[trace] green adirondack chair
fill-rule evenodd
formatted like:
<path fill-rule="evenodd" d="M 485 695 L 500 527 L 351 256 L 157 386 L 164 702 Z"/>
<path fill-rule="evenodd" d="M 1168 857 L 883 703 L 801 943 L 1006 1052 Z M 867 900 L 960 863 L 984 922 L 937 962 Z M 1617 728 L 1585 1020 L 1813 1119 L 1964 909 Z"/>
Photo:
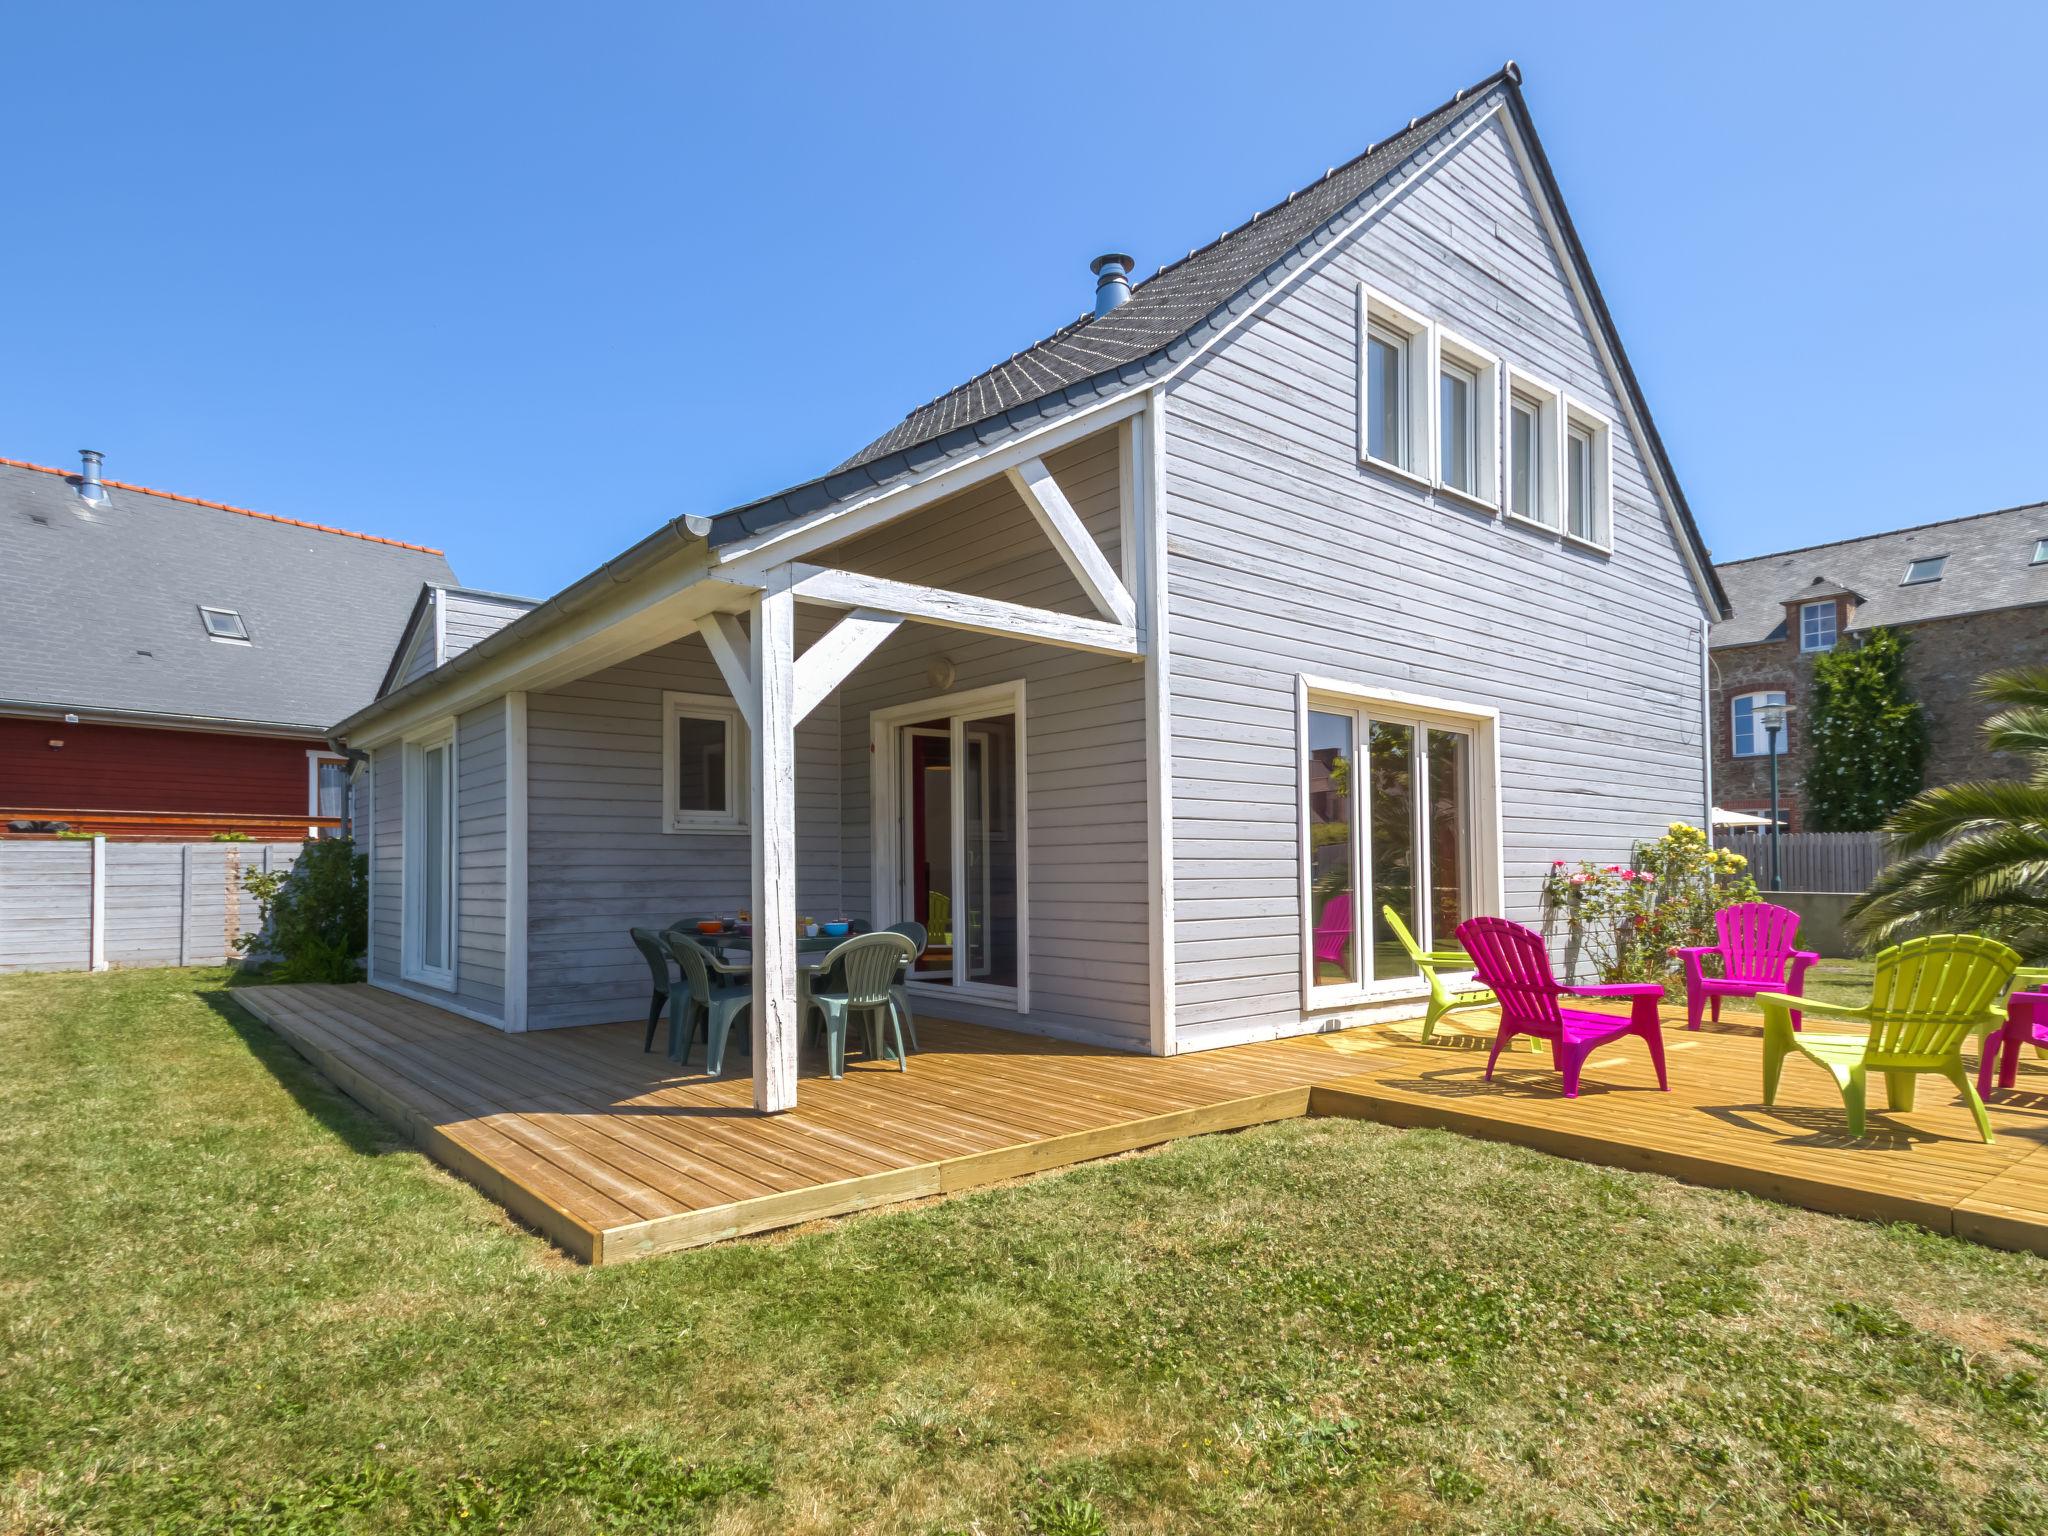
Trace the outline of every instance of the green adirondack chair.
<path fill-rule="evenodd" d="M 1973 1033 L 1987 1032 L 2004 1022 L 2000 1007 L 2022 957 L 2004 944 L 1975 935 L 1935 935 L 1910 940 L 1882 951 L 1875 961 L 1872 1000 L 1860 1008 L 1777 993 L 1762 993 L 1756 998 L 1764 1014 L 1764 1102 L 1774 1103 L 1785 1058 L 1796 1050 L 1827 1070 L 1834 1078 L 1845 1102 L 1851 1136 L 1865 1135 L 1867 1071 L 1884 1073 L 1889 1107 L 1895 1111 L 1912 1110 L 1918 1076 L 1931 1073 L 1948 1079 L 1965 1098 L 1984 1143 L 1994 1139 L 1982 1100 L 1962 1062 L 1962 1047 Z M 1797 1009 L 1809 1025 L 1816 1017 L 1860 1021 L 1868 1024 L 1868 1035 L 1834 1035 L 1793 1031 L 1789 1017 Z"/>
<path fill-rule="evenodd" d="M 1465 951 L 1456 948 L 1431 952 L 1423 951 L 1401 918 L 1392 906 L 1382 906 L 1382 915 L 1399 942 L 1428 983 L 1430 996 L 1422 1031 L 1422 1041 L 1429 1042 L 1438 1021 L 1448 1013 L 1469 1008 L 1497 1006 L 1498 999 L 1492 991 L 1476 987 L 1452 993 L 1439 975 L 1439 970 L 1471 972 L 1474 963 Z"/>

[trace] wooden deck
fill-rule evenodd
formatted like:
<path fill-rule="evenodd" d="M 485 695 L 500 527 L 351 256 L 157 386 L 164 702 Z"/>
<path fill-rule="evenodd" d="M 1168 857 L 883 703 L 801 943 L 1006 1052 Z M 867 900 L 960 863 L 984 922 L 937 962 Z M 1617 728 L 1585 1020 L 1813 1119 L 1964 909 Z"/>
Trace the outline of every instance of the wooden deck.
<path fill-rule="evenodd" d="M 1854 1216 L 1907 1221 L 1992 1244 L 2048 1254 L 2048 1064 L 2026 1054 L 2017 1088 L 1994 1097 L 1995 1145 L 1977 1143 L 1966 1111 L 1938 1081 L 1922 1082 L 1918 1107 L 1904 1116 L 1873 1109 L 1867 1140 L 1849 1142 L 1839 1101 L 1820 1069 L 1794 1058 L 1776 1109 L 1761 1106 L 1758 1030 L 1738 1020 L 1695 1034 L 1666 1026 L 1672 1093 L 1658 1094 L 1642 1049 L 1627 1040 L 1590 1061 L 1579 1099 L 1562 1100 L 1546 1054 L 1507 1056 L 1491 1086 L 1482 1080 L 1489 1025 L 1446 1023 L 1428 1047 L 1410 1022 L 1169 1058 L 1136 1056 L 936 1019 L 920 1019 L 924 1047 L 907 1072 L 858 1062 L 836 1083 L 807 1058 L 798 1110 L 773 1118 L 754 1115 L 745 1077 L 716 1082 L 641 1052 L 638 1023 L 508 1035 L 368 986 L 241 989 L 234 995 L 352 1096 L 405 1132 L 422 1149 L 583 1261 L 605 1264 L 997 1181 L 1194 1135 L 1316 1113 L 1449 1129 Z"/>

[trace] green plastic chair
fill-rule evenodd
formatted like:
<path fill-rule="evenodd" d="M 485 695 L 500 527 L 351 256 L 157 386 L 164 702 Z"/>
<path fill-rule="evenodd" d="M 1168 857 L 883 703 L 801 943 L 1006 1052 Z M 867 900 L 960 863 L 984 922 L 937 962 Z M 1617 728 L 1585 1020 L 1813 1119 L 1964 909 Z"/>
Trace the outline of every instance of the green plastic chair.
<path fill-rule="evenodd" d="M 751 974 L 745 969 L 727 966 L 688 935 L 671 931 L 663 936 L 682 971 L 683 983 L 671 995 L 668 1055 L 685 1067 L 699 1026 L 706 1041 L 706 1069 L 714 1079 L 721 1074 L 726 1041 L 733 1021 L 750 1010 L 752 1002 Z"/>
<path fill-rule="evenodd" d="M 828 1070 L 834 1079 L 843 1077 L 846 1033 L 850 1020 L 857 1015 L 863 1023 L 869 1057 L 879 1059 L 884 1028 L 894 1033 L 894 1056 L 901 1070 L 908 1071 L 902 1026 L 892 997 L 898 973 L 918 952 L 911 939 L 898 933 L 884 932 L 851 937 L 827 953 L 819 963 L 809 989 L 808 1004 L 822 1019 L 828 1054 Z"/>
<path fill-rule="evenodd" d="M 2004 1022 L 1999 1009 L 2022 956 L 2000 942 L 1974 935 L 1935 935 L 1910 940 L 1882 951 L 1876 958 L 1871 1002 L 1861 1007 L 1825 1003 L 1783 993 L 1761 993 L 1756 999 L 1764 1012 L 1764 1102 L 1774 1104 L 1785 1058 L 1795 1050 L 1829 1071 L 1843 1096 L 1852 1138 L 1865 1135 L 1867 1071 L 1877 1070 L 1885 1074 L 1888 1107 L 1899 1112 L 1912 1110 L 1918 1075 L 1936 1074 L 1952 1082 L 1968 1104 L 1984 1144 L 1994 1140 L 1982 1099 L 1962 1063 L 1962 1046 L 1974 1032 L 1987 1032 Z M 1790 1017 L 1796 1009 L 1809 1023 L 1817 1017 L 1867 1022 L 1868 1035 L 1794 1033 Z"/>
<path fill-rule="evenodd" d="M 908 938 L 915 947 L 915 954 L 901 966 L 891 990 L 893 1003 L 908 1033 L 910 1049 L 914 1053 L 922 1051 L 917 1036 L 914 1015 L 910 1006 L 907 984 L 910 968 L 915 962 L 915 958 L 922 955 L 927 945 L 927 935 L 925 926 L 912 920 L 892 925 L 884 931 Z"/>
<path fill-rule="evenodd" d="M 927 905 L 929 941 L 950 947 L 952 941 L 950 914 L 950 895 L 934 891 L 927 894 Z"/>
<path fill-rule="evenodd" d="M 641 928 L 629 928 L 629 936 L 649 966 L 652 980 L 652 989 L 642 1052 L 651 1051 L 656 1026 L 665 1007 L 670 1007 L 673 981 L 669 966 L 669 957 L 661 936 L 652 930 Z"/>
<path fill-rule="evenodd" d="M 1401 945 L 1428 983 L 1430 995 L 1421 1036 L 1424 1043 L 1430 1042 L 1438 1020 L 1452 1012 L 1472 1008 L 1498 1006 L 1498 1000 L 1494 992 L 1479 987 L 1452 993 L 1438 974 L 1438 970 L 1470 972 L 1475 966 L 1466 951 L 1456 948 L 1431 952 L 1423 951 L 1401 918 L 1391 906 L 1383 906 L 1382 915 Z"/>

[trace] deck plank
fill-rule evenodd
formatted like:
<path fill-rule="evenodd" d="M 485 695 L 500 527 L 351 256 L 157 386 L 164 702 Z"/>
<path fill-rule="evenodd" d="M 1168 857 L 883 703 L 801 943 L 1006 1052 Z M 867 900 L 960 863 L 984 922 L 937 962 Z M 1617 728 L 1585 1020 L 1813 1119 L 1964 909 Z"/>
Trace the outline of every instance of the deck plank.
<path fill-rule="evenodd" d="M 1909 1114 L 1872 1109 L 1870 1137 L 1853 1143 L 1828 1079 L 1789 1062 L 1779 1105 L 1760 1104 L 1760 1031 L 1739 1014 L 1695 1033 L 1666 1020 L 1672 1092 L 1658 1093 L 1641 1043 L 1623 1040 L 1593 1058 L 1579 1099 L 1563 1100 L 1546 1053 L 1504 1055 L 1492 1084 L 1482 1077 L 1492 1025 L 1483 1013 L 1445 1022 L 1426 1046 L 1413 1020 L 1164 1058 L 920 1017 L 924 1049 L 903 1073 L 893 1063 L 857 1061 L 835 1082 L 808 1049 L 797 1109 L 774 1118 L 754 1114 L 743 1054 L 723 1081 L 641 1050 L 644 1025 L 627 1023 L 507 1035 L 409 998 L 366 987 L 277 986 L 238 990 L 234 995 L 340 1086 L 434 1157 L 571 1253 L 593 1264 L 620 1261 L 1026 1175 L 1190 1136 L 1316 1113 L 1448 1129 L 1852 1216 L 1908 1221 L 1992 1244 L 2048 1253 L 2048 1062 L 2025 1061 L 2019 1088 L 1993 1097 L 1994 1145 L 1979 1144 L 1960 1101 L 1932 1079 Z"/>

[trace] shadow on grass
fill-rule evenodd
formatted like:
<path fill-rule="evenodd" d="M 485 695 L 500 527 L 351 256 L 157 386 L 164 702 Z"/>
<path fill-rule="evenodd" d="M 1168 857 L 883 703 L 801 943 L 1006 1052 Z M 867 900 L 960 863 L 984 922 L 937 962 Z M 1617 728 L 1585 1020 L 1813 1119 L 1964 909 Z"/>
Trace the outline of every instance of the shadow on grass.
<path fill-rule="evenodd" d="M 281 1037 L 242 1006 L 233 996 L 235 988 L 265 985 L 261 975 L 238 971 L 221 987 L 207 989 L 195 994 L 236 1033 L 253 1058 L 288 1092 L 303 1111 L 354 1152 L 372 1155 L 412 1149 L 411 1144 L 390 1126 L 343 1093 Z"/>

